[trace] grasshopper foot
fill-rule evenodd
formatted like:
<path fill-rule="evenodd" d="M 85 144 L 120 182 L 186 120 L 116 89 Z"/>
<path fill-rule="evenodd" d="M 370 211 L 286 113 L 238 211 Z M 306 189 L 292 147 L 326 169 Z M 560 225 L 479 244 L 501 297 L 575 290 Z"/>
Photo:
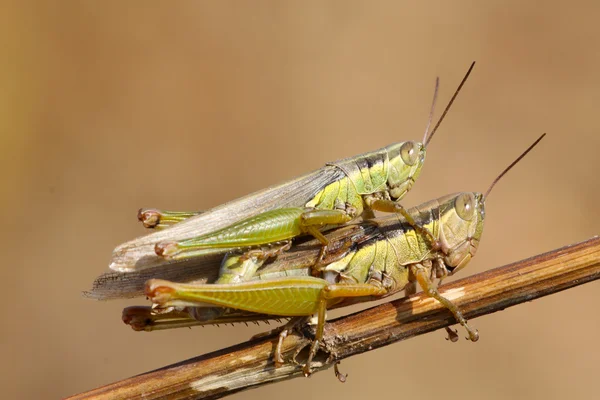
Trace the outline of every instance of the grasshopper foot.
<path fill-rule="evenodd" d="M 139 222 L 140 220 L 145 228 L 156 228 L 160 224 L 161 214 L 159 210 L 153 209 L 146 209 L 140 208 L 137 215 Z"/>
<path fill-rule="evenodd" d="M 281 367 L 284 363 L 285 362 L 281 352 L 283 342 L 288 335 L 291 331 L 292 330 L 284 328 L 280 331 L 279 336 L 279 338 L 277 346 L 273 357 L 274 359 L 274 363 L 276 367 Z"/>
<path fill-rule="evenodd" d="M 152 229 L 162 229 L 180 222 L 192 217 L 200 214 L 202 212 L 183 212 L 167 211 L 149 208 L 150 209 L 140 208 L 137 216 L 139 221 L 141 221 L 144 227 Z"/>
<path fill-rule="evenodd" d="M 341 383 L 345 383 L 347 379 L 348 375 L 349 374 L 343 374 L 339 371 L 339 367 L 338 366 L 340 363 L 340 361 L 337 361 L 334 365 L 334 372 L 336 377 Z"/>
<path fill-rule="evenodd" d="M 316 338 L 315 338 L 312 343 L 307 361 L 303 367 L 303 372 L 305 377 L 308 377 L 312 374 L 311 367 L 313 359 L 317 353 L 319 349 L 320 341 Z"/>
<path fill-rule="evenodd" d="M 446 340 L 450 340 L 449 341 L 454 343 L 458 341 L 458 339 L 459 339 L 457 330 L 452 329 L 449 327 L 445 327 L 445 329 L 448 335 L 448 337 L 446 337 Z"/>
<path fill-rule="evenodd" d="M 478 333 L 477 329 L 471 329 L 465 322 L 465 328 L 467 331 L 469 335 L 467 338 L 469 340 L 473 342 L 474 342 L 478 341 L 479 337 L 479 333 Z"/>

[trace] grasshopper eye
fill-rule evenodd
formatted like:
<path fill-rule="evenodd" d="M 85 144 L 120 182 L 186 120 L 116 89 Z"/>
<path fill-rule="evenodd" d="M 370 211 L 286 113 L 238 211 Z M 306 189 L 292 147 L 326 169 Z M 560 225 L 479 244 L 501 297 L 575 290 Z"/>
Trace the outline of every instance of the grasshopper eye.
<path fill-rule="evenodd" d="M 407 141 L 401 146 L 400 151 L 400 155 L 402 159 L 405 164 L 411 166 L 416 163 L 419 156 L 419 147 L 416 142 L 411 141 Z"/>
<path fill-rule="evenodd" d="M 460 218 L 466 221 L 470 221 L 473 217 L 476 209 L 475 204 L 475 196 L 471 193 L 462 193 L 456 197 L 455 202 L 455 208 L 457 213 Z"/>

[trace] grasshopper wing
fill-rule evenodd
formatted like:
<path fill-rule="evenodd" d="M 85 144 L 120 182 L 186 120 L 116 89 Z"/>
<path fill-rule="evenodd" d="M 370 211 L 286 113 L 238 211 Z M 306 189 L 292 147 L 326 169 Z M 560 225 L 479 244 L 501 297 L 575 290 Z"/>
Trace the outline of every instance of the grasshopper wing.
<path fill-rule="evenodd" d="M 139 297 L 144 295 L 144 285 L 147 280 L 155 278 L 187 283 L 192 282 L 202 282 L 207 283 L 215 281 L 219 273 L 221 262 L 223 258 L 223 254 L 214 254 L 196 258 L 168 265 L 161 265 L 125 272 L 110 271 L 102 274 L 95 279 L 90 290 L 83 292 L 83 296 L 99 300 L 108 300 Z"/>

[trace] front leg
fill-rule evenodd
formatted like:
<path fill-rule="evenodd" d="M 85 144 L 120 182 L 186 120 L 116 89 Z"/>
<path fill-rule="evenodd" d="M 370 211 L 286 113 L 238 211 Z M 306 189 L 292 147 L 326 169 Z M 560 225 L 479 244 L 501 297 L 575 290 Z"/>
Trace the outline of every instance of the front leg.
<path fill-rule="evenodd" d="M 430 278 L 428 269 L 420 264 L 411 264 L 410 269 L 411 273 L 415 276 L 419 284 L 428 296 L 434 298 L 438 301 L 452 313 L 457 321 L 466 329 L 469 335 L 468 339 L 474 342 L 478 340 L 479 335 L 476 329 L 473 329 L 468 325 L 466 320 L 457 306 L 448 299 L 442 296 L 438 291 L 434 283 Z M 452 341 L 453 335 L 447 330 Z"/>
<path fill-rule="evenodd" d="M 416 282 L 412 281 L 409 281 L 406 285 L 404 289 L 405 292 L 405 296 L 410 296 L 416 293 L 417 291 Z M 455 343 L 458 339 L 458 336 L 456 331 L 451 329 L 450 327 L 445 327 L 445 329 L 448 335 L 445 339 Z"/>

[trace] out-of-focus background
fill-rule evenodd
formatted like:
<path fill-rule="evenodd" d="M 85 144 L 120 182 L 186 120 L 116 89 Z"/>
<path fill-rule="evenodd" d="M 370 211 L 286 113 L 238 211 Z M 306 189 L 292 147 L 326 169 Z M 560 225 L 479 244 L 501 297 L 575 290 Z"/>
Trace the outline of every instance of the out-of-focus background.
<path fill-rule="evenodd" d="M 430 147 L 422 177 L 404 203 L 408 206 L 455 191 L 485 191 L 493 178 L 543 131 L 549 136 L 498 185 L 487 204 L 487 225 L 477 257 L 461 277 L 591 237 L 598 233 L 600 125 L 596 117 L 600 96 L 600 6 L 595 2 L 545 2 L 543 7 L 518 1 L 450 2 L 187 2 L 172 3 L 64 1 L 60 2 L 7 2 L 0 15 L 0 172 L 1 176 L 3 317 L 1 339 L 3 398 L 60 398 L 243 341 L 264 328 L 200 328 L 152 333 L 136 333 L 120 322 L 121 308 L 147 301 L 95 302 L 80 295 L 107 266 L 113 247 L 145 232 L 135 218 L 141 206 L 181 210 L 205 209 L 323 166 L 325 162 L 372 150 L 399 140 L 422 139 L 436 75 L 442 78 L 438 110 L 444 106 L 473 59 L 479 63 Z M 481 334 L 480 342 L 449 344 L 440 331 L 346 360 L 341 367 L 349 376 L 347 384 L 339 384 L 331 371 L 234 395 L 237 399 L 273 398 L 300 399 L 333 395 L 348 399 L 375 397 L 467 399 L 590 398 L 598 378 L 600 317 L 592 313 L 600 299 L 600 284 L 593 283 L 472 321 Z"/>

